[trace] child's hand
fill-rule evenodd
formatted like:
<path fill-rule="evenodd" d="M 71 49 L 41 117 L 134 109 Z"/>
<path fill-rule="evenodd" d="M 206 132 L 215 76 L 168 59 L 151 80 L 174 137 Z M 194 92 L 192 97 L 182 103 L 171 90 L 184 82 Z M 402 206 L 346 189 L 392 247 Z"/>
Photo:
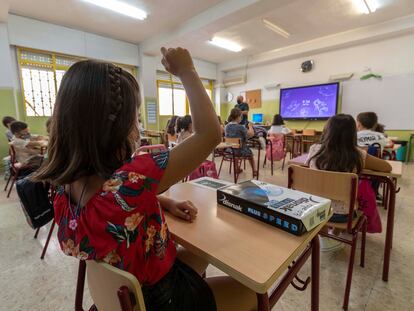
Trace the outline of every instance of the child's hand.
<path fill-rule="evenodd" d="M 188 201 L 175 201 L 171 202 L 167 208 L 168 211 L 175 216 L 191 222 L 196 218 L 198 212 L 197 209 L 192 202 L 187 200 Z"/>
<path fill-rule="evenodd" d="M 190 54 L 187 50 L 180 47 L 176 48 L 169 48 L 168 51 L 165 47 L 161 47 L 161 52 L 163 56 L 162 63 L 167 71 L 174 75 L 180 77 L 188 72 L 195 71 L 194 65 Z"/>

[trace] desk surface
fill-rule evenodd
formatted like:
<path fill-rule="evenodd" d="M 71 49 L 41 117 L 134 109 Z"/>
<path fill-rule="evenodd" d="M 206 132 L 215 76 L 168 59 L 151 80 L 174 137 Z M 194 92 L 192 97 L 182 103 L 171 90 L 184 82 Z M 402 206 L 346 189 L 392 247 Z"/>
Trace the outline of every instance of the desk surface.
<path fill-rule="evenodd" d="M 191 224 L 165 213 L 170 230 L 178 243 L 207 260 L 212 264 L 254 291 L 258 293 L 265 293 L 286 270 L 293 260 L 305 249 L 308 244 L 324 225 L 323 223 L 310 232 L 298 237 L 217 204 L 216 199 L 216 191 L 188 183 L 175 184 L 164 195 L 179 200 L 191 200 L 198 209 L 197 219 Z"/>
<path fill-rule="evenodd" d="M 393 177 L 398 178 L 402 176 L 402 169 L 403 171 L 402 165 L 403 167 L 402 162 L 398 161 L 390 161 L 386 160 L 392 167 L 392 171 L 387 173 L 385 172 L 381 172 L 364 169 L 362 170 L 361 174 L 380 176 Z M 299 165 L 303 166 L 306 162 L 308 155 L 309 154 L 304 154 L 300 156 L 292 159 L 288 161 L 288 164 Z"/>

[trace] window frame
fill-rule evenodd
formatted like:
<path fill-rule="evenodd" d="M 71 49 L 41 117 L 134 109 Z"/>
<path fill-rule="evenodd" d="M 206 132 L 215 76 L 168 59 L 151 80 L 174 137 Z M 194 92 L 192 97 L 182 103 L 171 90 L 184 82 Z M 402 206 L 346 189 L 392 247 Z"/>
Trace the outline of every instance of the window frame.
<path fill-rule="evenodd" d="M 71 65 L 63 65 L 57 63 L 57 59 L 62 58 L 73 60 L 75 62 L 89 59 L 89 58 L 78 56 L 36 49 L 19 46 L 16 46 L 16 53 L 19 73 L 18 74 L 20 81 L 23 103 L 23 112 L 25 117 L 28 117 L 27 113 L 27 102 L 25 94 L 25 90 L 23 80 L 23 73 L 22 69 L 26 67 L 31 67 L 39 69 L 46 68 L 51 70 L 53 74 L 53 78 L 55 90 L 55 98 L 58 92 L 58 87 L 56 71 L 67 71 Z M 39 54 L 43 54 L 51 56 L 51 63 L 49 64 L 33 60 L 23 59 L 22 56 L 22 52 L 34 53 Z M 138 69 L 134 66 L 114 62 L 110 62 L 132 73 L 137 80 Z M 30 117 L 36 118 L 40 118 L 49 117 L 48 115 L 40 115 L 36 113 L 35 109 L 33 109 L 35 115 Z M 51 106 L 52 115 L 55 103 L 54 102 Z"/>

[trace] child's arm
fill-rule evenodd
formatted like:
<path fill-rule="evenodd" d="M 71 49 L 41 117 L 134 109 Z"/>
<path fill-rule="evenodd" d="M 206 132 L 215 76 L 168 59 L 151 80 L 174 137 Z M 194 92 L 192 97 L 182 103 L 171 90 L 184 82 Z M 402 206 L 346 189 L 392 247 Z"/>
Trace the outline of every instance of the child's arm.
<path fill-rule="evenodd" d="M 250 138 L 254 136 L 254 130 L 252 125 L 250 124 L 252 123 L 248 123 L 248 126 L 247 137 Z"/>
<path fill-rule="evenodd" d="M 181 180 L 190 173 L 202 163 L 220 142 L 221 138 L 220 126 L 215 112 L 213 106 L 195 69 L 190 55 L 188 51 L 182 48 L 172 49 L 168 49 L 162 48 L 163 57 L 162 62 L 166 70 L 180 78 L 184 86 L 187 95 L 189 99 L 192 116 L 194 134 L 183 142 L 171 150 L 167 167 L 157 190 L 161 193 L 172 185 Z"/>
<path fill-rule="evenodd" d="M 177 201 L 159 194 L 157 197 L 160 203 L 162 208 L 168 211 L 173 215 L 191 222 L 196 218 L 197 214 L 197 209 L 191 201 Z"/>
<path fill-rule="evenodd" d="M 371 170 L 383 172 L 391 172 L 392 168 L 390 164 L 386 161 L 368 154 L 366 155 L 365 164 L 365 168 Z"/>

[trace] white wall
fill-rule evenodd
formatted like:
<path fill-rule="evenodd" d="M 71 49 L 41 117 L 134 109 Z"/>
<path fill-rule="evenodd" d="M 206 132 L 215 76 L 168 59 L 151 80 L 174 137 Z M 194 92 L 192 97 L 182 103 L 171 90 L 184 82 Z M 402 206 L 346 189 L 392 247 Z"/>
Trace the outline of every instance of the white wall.
<path fill-rule="evenodd" d="M 279 90 L 265 90 L 264 86 L 276 82 L 282 84 L 282 87 L 323 82 L 328 82 L 330 75 L 352 72 L 354 73 L 354 79 L 358 79 L 364 72 L 367 67 L 372 68 L 373 72 L 388 76 L 414 72 L 414 34 L 411 34 L 391 39 L 333 51 L 312 55 L 308 57 L 297 59 L 255 67 L 251 67 L 247 69 L 247 84 L 228 88 L 228 91 L 236 95 L 247 90 L 262 89 L 262 100 L 269 100 L 279 98 Z M 300 72 L 300 65 L 303 60 L 313 59 L 315 63 L 313 71 L 306 73 Z M 246 73 L 245 69 L 236 71 L 230 71 L 227 76 Z"/>
<path fill-rule="evenodd" d="M 12 65 L 11 52 L 9 47 L 8 38 L 7 25 L 3 23 L 0 23 L 0 88 L 13 88 L 12 69 L 13 71 Z"/>
<path fill-rule="evenodd" d="M 103 60 L 136 66 L 139 66 L 139 59 L 138 46 L 133 44 L 69 28 L 14 15 L 9 15 L 7 24 L 9 33 L 9 44 L 31 48 L 44 50 L 85 57 Z"/>

